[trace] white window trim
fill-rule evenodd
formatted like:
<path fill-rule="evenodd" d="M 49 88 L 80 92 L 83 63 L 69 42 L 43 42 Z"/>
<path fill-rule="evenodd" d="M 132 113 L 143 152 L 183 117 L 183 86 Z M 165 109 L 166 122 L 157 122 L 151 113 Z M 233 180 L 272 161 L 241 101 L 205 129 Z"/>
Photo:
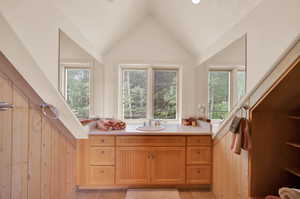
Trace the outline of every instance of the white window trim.
<path fill-rule="evenodd" d="M 90 118 L 93 114 L 94 116 L 94 64 L 92 61 L 76 60 L 70 60 L 66 61 L 62 61 L 60 64 L 60 91 L 66 101 L 66 70 L 67 68 L 82 69 L 89 69 L 90 71 L 90 102 L 89 100 L 90 107 L 89 114 Z"/>
<path fill-rule="evenodd" d="M 242 65 L 238 65 L 236 66 L 212 66 L 208 67 L 208 72 L 229 72 L 229 102 L 228 113 L 237 103 L 238 98 L 237 93 L 237 72 L 242 71 L 243 71 L 247 72 L 246 68 L 247 67 Z M 245 89 L 247 89 L 247 81 L 245 84 Z M 209 87 L 208 88 L 208 97 L 209 95 Z M 245 80 L 246 82 L 246 77 Z M 209 79 L 207 80 L 209 81 Z M 209 82 L 208 83 L 209 86 Z"/>
<path fill-rule="evenodd" d="M 119 77 L 118 75 L 119 82 L 118 91 L 119 89 L 118 96 L 118 117 L 127 122 L 128 123 L 139 123 L 153 118 L 152 113 L 153 115 L 153 90 L 154 76 L 153 74 L 154 70 L 177 70 L 177 95 L 176 100 L 177 98 L 176 105 L 176 119 L 159 119 L 162 121 L 170 123 L 177 123 L 181 120 L 182 106 L 181 101 L 182 103 L 182 67 L 175 65 L 152 64 L 120 64 L 119 67 Z M 147 90 L 151 92 L 147 92 L 147 118 L 143 119 L 124 119 L 123 110 L 123 106 L 122 99 L 123 95 L 122 91 L 123 87 L 123 70 L 125 70 L 128 69 L 147 70 L 148 73 L 147 78 Z"/>

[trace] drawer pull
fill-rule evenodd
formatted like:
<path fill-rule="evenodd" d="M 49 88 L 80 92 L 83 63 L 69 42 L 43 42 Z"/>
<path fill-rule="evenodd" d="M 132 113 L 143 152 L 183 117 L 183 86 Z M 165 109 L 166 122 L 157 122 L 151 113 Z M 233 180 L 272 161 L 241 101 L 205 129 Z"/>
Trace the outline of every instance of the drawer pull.
<path fill-rule="evenodd" d="M 102 174 L 105 172 L 102 170 L 100 171 L 98 172 Z"/>
<path fill-rule="evenodd" d="M 199 170 L 197 170 L 197 173 L 200 174 L 202 172 Z"/>
<path fill-rule="evenodd" d="M 101 154 L 104 154 L 106 152 L 102 151 L 101 150 Z"/>
<path fill-rule="evenodd" d="M 198 150 L 197 154 L 201 154 L 200 150 L 199 152 Z"/>
<path fill-rule="evenodd" d="M 104 143 L 106 141 L 103 139 L 101 139 L 101 142 Z"/>

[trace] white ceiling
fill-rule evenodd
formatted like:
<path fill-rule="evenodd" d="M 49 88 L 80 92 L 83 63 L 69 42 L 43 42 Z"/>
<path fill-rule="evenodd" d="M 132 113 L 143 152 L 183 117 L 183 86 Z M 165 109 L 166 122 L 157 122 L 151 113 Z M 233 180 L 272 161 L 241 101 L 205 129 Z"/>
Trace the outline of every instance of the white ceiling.
<path fill-rule="evenodd" d="M 153 16 L 172 33 L 182 45 L 192 54 L 196 56 L 201 56 L 202 52 L 216 41 L 221 35 L 230 30 L 233 25 L 237 23 L 263 0 L 202 0 L 199 5 L 192 4 L 190 0 L 87 0 L 54 0 L 56 5 L 78 28 L 81 32 L 97 49 L 101 55 L 108 51 L 111 47 L 133 29 L 137 27 L 149 15 Z"/>

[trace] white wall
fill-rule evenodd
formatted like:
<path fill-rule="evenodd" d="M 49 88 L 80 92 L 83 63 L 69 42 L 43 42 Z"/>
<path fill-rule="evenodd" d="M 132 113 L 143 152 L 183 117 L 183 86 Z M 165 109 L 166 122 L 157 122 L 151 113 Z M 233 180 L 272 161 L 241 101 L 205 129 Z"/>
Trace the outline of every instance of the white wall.
<path fill-rule="evenodd" d="M 74 116 L 62 97 L 58 92 L 51 82 L 47 80 L 47 77 L 38 65 L 31 55 L 31 54 L 22 43 L 4 18 L 0 13 L 0 51 L 7 57 L 17 70 L 46 103 L 49 103 L 54 105 L 59 109 L 60 113 L 60 119 L 62 122 L 70 131 L 75 137 L 87 136 L 84 134 L 84 130 L 79 122 L 75 116 Z"/>
<path fill-rule="evenodd" d="M 247 81 L 248 91 L 252 89 L 263 76 L 278 60 L 281 57 L 300 34 L 300 25 L 299 21 L 300 17 L 300 0 L 265 0 L 238 24 L 216 41 L 214 45 L 207 49 L 199 62 L 202 63 L 222 49 L 230 43 L 243 35 L 247 33 L 248 53 L 247 62 L 248 60 L 248 66 Z"/>
<path fill-rule="evenodd" d="M 63 29 L 70 36 L 85 49 L 93 55 L 97 57 L 97 53 L 94 51 L 94 47 L 84 38 L 75 26 L 52 5 L 51 1 L 45 0 L 5 0 L 0 2 L 0 11 L 4 18 L 7 20 L 9 24 L 16 33 L 20 40 L 25 46 L 39 66 L 53 85 L 56 87 L 58 86 L 58 44 L 59 28 Z"/>
<path fill-rule="evenodd" d="M 194 91 L 195 85 L 195 58 L 189 54 L 186 50 L 179 45 L 177 41 L 173 39 L 171 35 L 154 19 L 152 17 L 148 17 L 143 23 L 132 32 L 128 33 L 127 37 L 119 42 L 113 49 L 103 56 L 104 64 L 105 62 L 104 87 L 104 112 L 103 116 L 108 117 L 116 117 L 118 113 L 118 73 L 120 64 L 135 64 L 176 65 L 182 66 L 182 97 L 183 95 L 182 103 L 183 117 L 194 115 L 195 111 L 195 95 Z"/>

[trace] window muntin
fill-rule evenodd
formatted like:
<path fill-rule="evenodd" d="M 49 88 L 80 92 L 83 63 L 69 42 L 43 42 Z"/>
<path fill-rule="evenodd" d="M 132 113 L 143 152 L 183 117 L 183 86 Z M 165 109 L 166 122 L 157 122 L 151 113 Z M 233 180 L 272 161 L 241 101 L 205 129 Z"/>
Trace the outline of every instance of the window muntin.
<path fill-rule="evenodd" d="M 89 68 L 71 67 L 65 67 L 65 87 L 64 85 L 65 91 L 65 97 L 67 102 L 74 113 L 78 118 L 88 118 L 90 115 L 90 109 L 91 87 L 91 71 Z"/>
<path fill-rule="evenodd" d="M 218 119 L 223 120 L 227 115 L 229 111 L 230 101 L 230 72 L 226 71 L 210 71 L 209 74 L 209 117 L 212 119 Z"/>
<path fill-rule="evenodd" d="M 120 109 L 121 107 L 120 115 L 124 120 L 152 119 L 173 120 L 178 120 L 178 68 L 168 68 L 161 67 L 143 66 L 142 68 L 136 67 L 125 66 L 121 66 L 122 74 L 120 85 L 121 90 Z M 140 80 L 134 85 L 132 82 L 132 80 L 128 81 L 128 74 L 132 74 L 130 73 L 140 74 Z M 134 93 L 129 91 L 127 88 L 138 88 L 139 92 Z M 135 106 L 140 108 L 135 114 L 133 109 Z M 137 93 L 140 93 L 139 97 L 137 97 Z"/>

